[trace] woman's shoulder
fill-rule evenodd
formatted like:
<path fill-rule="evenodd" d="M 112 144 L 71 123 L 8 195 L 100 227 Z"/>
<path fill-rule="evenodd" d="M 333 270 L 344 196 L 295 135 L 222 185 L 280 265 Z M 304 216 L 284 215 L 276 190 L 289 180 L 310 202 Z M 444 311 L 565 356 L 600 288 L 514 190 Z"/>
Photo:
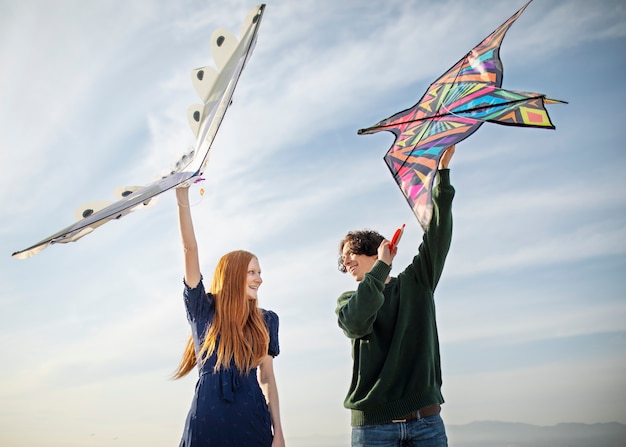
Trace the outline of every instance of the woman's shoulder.
<path fill-rule="evenodd" d="M 280 348 L 278 339 L 279 325 L 279 319 L 277 314 L 273 311 L 260 308 L 262 314 L 269 334 L 269 339 L 268 354 L 275 357 L 280 353 Z"/>
<path fill-rule="evenodd" d="M 261 313 L 263 316 L 266 322 L 271 321 L 276 321 L 276 323 L 279 319 L 277 313 L 271 310 L 260 308 Z"/>
<path fill-rule="evenodd" d="M 212 294 L 206 292 L 201 278 L 198 284 L 193 287 L 187 284 L 183 278 L 184 290 L 183 295 L 188 314 L 190 321 L 203 316 L 209 318 L 214 310 L 214 298 Z"/>
<path fill-rule="evenodd" d="M 279 318 L 277 314 L 273 311 L 260 308 L 263 318 L 267 327 L 270 332 L 277 332 L 279 324 Z"/>

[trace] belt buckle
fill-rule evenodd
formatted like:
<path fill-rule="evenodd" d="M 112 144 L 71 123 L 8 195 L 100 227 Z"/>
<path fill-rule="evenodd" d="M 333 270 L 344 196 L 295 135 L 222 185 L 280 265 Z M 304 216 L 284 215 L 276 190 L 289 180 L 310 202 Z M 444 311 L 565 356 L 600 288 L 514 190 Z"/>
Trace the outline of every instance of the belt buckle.
<path fill-rule="evenodd" d="M 397 419 L 390 421 L 393 423 L 398 423 L 407 422 L 410 420 L 418 420 L 422 418 L 419 411 L 415 411 L 415 418 L 412 417 L 414 415 L 410 414 L 409 416 L 412 416 L 410 417 L 406 417 L 402 419 Z"/>

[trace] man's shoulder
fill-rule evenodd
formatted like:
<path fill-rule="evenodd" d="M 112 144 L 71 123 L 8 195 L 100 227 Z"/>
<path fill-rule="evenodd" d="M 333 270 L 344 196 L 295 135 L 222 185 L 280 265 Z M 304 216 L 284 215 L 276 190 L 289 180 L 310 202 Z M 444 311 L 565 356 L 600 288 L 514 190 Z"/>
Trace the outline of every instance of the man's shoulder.
<path fill-rule="evenodd" d="M 337 302 L 337 312 L 340 309 L 349 302 L 351 298 L 355 295 L 355 291 L 345 291 L 338 297 Z"/>
<path fill-rule="evenodd" d="M 351 291 L 346 291 L 341 294 L 338 299 L 338 301 L 344 300 L 354 295 L 355 291 L 353 290 Z"/>

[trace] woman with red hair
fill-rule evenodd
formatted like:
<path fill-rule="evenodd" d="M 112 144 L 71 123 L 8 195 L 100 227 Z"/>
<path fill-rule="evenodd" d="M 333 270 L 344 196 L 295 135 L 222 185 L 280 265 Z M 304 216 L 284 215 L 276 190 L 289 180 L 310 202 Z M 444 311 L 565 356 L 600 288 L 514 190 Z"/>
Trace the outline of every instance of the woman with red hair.
<path fill-rule="evenodd" d="M 180 446 L 187 447 L 220 446 L 273 447 L 284 447 L 284 438 L 280 420 L 278 394 L 273 368 L 273 357 L 279 354 L 278 331 L 278 315 L 258 307 L 258 289 L 262 282 L 258 259 L 251 253 L 241 250 L 228 253 L 219 260 L 214 273 L 209 292 L 205 292 L 199 265 L 198 249 L 192 222 L 187 187 L 176 189 L 185 266 L 184 287 L 184 300 L 192 333 L 174 378 L 181 378 L 198 366 L 199 376 Z"/>

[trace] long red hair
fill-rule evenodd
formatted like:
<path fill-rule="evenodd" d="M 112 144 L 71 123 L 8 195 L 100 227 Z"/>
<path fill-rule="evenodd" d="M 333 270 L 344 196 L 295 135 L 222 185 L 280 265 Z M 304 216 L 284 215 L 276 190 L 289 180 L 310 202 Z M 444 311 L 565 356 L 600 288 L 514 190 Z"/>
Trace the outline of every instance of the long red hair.
<path fill-rule="evenodd" d="M 248 268 L 251 260 L 257 257 L 248 251 L 238 250 L 226 254 L 219 261 L 215 269 L 210 289 L 215 301 L 215 315 L 205 335 L 199 354 L 204 361 L 213 353 L 217 353 L 217 360 L 214 370 L 229 368 L 232 361 L 239 371 L 247 373 L 253 368 L 259 365 L 268 352 L 269 336 L 263 317 L 255 299 L 249 299 L 246 292 Z M 180 363 L 173 377 L 177 379 L 189 373 L 197 364 L 193 339 L 190 335 Z"/>

